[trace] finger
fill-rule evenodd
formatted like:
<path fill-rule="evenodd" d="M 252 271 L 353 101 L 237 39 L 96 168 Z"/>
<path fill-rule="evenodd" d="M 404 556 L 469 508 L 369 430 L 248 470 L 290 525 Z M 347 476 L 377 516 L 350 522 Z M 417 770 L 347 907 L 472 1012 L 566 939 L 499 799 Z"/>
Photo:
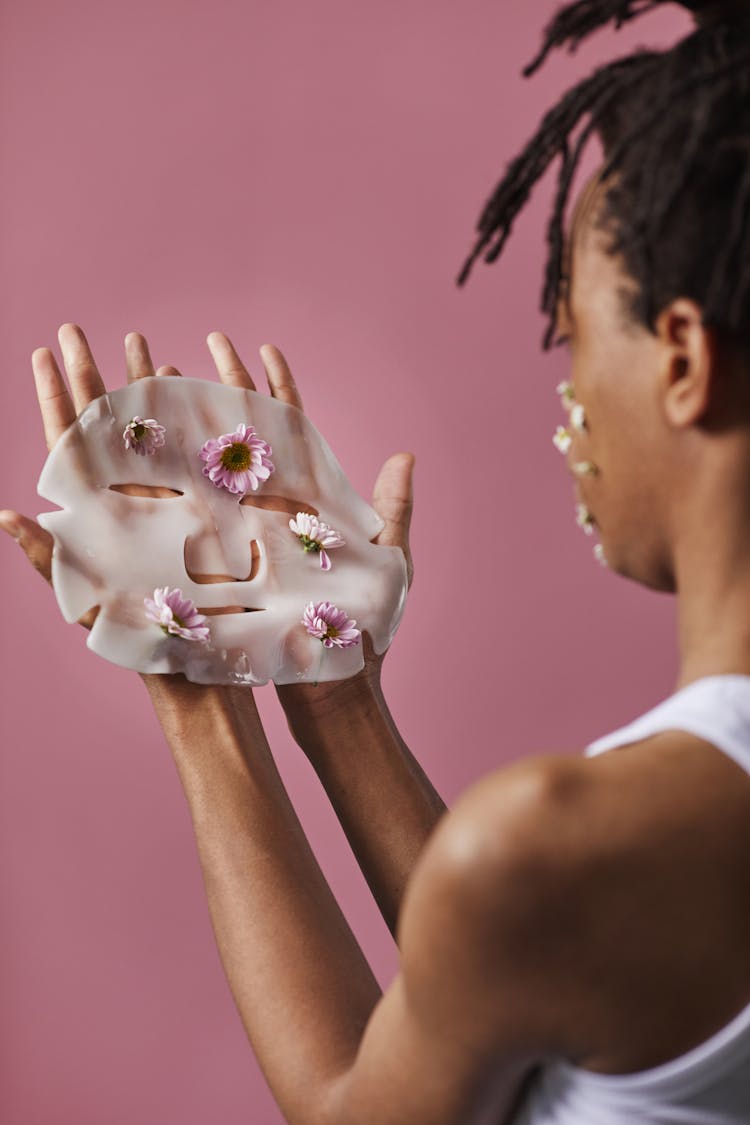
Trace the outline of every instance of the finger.
<path fill-rule="evenodd" d="M 174 376 L 181 377 L 181 372 L 175 367 L 171 365 L 164 365 L 157 369 L 156 374 L 158 376 Z"/>
<path fill-rule="evenodd" d="M 410 453 L 398 453 L 391 456 L 382 467 L 375 483 L 373 495 L 373 506 L 386 524 L 374 541 L 378 545 L 398 546 L 404 551 L 407 567 L 407 580 L 410 588 L 413 577 L 413 564 L 409 542 L 409 533 L 413 504 L 413 472 L 415 457 Z"/>
<path fill-rule="evenodd" d="M 53 536 L 35 521 L 12 510 L 2 510 L 0 514 L 0 526 L 18 542 L 32 566 L 49 582 L 51 582 L 51 566 L 53 543 Z"/>
<path fill-rule="evenodd" d="M 34 350 L 31 357 L 32 367 L 47 448 L 51 450 L 61 435 L 76 418 L 76 411 L 67 386 L 51 350 L 45 347 L 41 347 Z"/>
<path fill-rule="evenodd" d="M 288 364 L 282 352 L 275 345 L 265 344 L 260 347 L 260 353 L 273 397 L 304 410 L 302 399 Z"/>
<path fill-rule="evenodd" d="M 255 384 L 229 339 L 225 334 L 218 331 L 212 331 L 207 337 L 207 343 L 222 383 L 232 386 L 237 386 L 252 390 L 256 389 Z"/>
<path fill-rule="evenodd" d="M 0 527 L 18 542 L 32 566 L 38 571 L 51 586 L 51 572 L 54 541 L 53 536 L 32 519 L 12 510 L 1 510 L 0 515 Z M 78 619 L 80 624 L 87 628 L 91 628 L 99 612 L 99 606 L 95 606 Z"/>
<path fill-rule="evenodd" d="M 140 332 L 130 332 L 125 336 L 126 370 L 128 384 L 138 379 L 153 376 L 155 372 L 146 339 Z"/>
<path fill-rule="evenodd" d="M 63 356 L 63 360 L 70 384 L 75 407 L 78 414 L 92 401 L 107 392 L 84 334 L 76 324 L 66 323 L 58 329 L 58 338 Z"/>

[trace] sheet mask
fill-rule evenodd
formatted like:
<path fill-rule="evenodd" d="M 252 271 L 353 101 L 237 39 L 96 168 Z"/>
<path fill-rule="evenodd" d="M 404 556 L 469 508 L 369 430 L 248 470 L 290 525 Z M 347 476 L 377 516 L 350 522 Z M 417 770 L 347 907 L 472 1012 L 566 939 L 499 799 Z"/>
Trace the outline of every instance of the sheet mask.
<path fill-rule="evenodd" d="M 268 682 L 328 681 L 352 676 L 364 666 L 363 645 L 326 648 L 321 664 L 322 642 L 308 633 L 301 621 L 307 602 L 331 601 L 370 634 L 376 654 L 391 643 L 404 609 L 408 585 L 404 551 L 371 543 L 385 523 L 351 485 L 325 439 L 301 410 L 261 392 L 190 378 L 152 375 L 94 400 L 60 438 L 46 461 L 38 483 L 38 494 L 63 509 L 39 515 L 39 523 L 53 535 L 52 583 L 64 618 L 72 623 L 93 606 L 101 607 L 87 641 L 88 647 L 111 662 L 143 672 L 184 673 L 192 682 L 258 685 Z M 215 486 L 203 473 L 199 451 L 206 440 L 235 431 L 239 422 L 254 426 L 258 436 L 270 444 L 274 472 L 244 497 Z M 211 637 L 206 644 L 167 635 L 145 616 L 144 601 L 160 586 L 178 587 L 206 615 Z M 306 552 L 288 524 L 299 510 L 317 515 L 342 535 L 346 544 L 331 551 L 331 570 L 322 571 L 317 551 Z M 166 429 L 166 445 L 147 457 L 125 448 L 122 431 L 135 415 L 158 420 Z M 140 485 L 145 495 L 128 495 L 118 490 L 125 485 Z M 175 491 L 165 499 L 147 493 L 159 486 Z"/>

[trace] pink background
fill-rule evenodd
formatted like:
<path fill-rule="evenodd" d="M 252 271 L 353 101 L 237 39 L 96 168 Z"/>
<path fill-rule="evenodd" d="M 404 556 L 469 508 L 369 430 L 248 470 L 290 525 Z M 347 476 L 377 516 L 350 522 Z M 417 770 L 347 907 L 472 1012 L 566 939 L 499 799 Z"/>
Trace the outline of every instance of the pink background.
<path fill-rule="evenodd" d="M 29 362 L 35 346 L 57 346 L 57 326 L 70 319 L 84 327 L 109 387 L 124 383 L 123 336 L 132 329 L 146 333 L 156 364 L 174 363 L 188 376 L 213 377 L 205 337 L 214 328 L 228 332 L 264 391 L 258 347 L 278 343 L 294 368 L 308 412 L 366 500 L 382 460 L 401 448 L 416 453 L 413 591 L 384 670 L 386 694 L 403 735 L 449 804 L 468 783 L 504 762 L 540 752 L 573 751 L 669 694 L 675 681 L 674 602 L 600 569 L 574 516 L 573 485 L 550 438 L 563 416 L 554 386 L 568 373 L 563 352 L 541 353 L 544 231 L 555 178 L 550 171 L 519 218 L 503 256 L 491 268 L 479 261 L 465 289 L 454 286 L 486 197 L 550 104 L 574 81 L 637 44 L 667 46 L 691 24 L 677 7 L 598 35 L 572 56 L 557 53 L 532 81 L 520 77 L 556 4 L 513 5 L 494 2 L 299 0 L 132 0 L 122 3 L 27 0 L 5 7 L 0 55 L 2 152 L 3 487 L 0 504 L 34 515 L 47 507 L 34 490 L 45 455 Z M 171 759 L 138 677 L 95 657 L 10 539 L 1 538 L 3 683 L 0 808 L 2 903 L 0 1115 L 5 1125 L 273 1124 L 282 1120 L 245 1038 L 215 950 L 187 809 Z M 256 691 L 273 748 L 317 853 L 383 986 L 397 967 L 394 946 L 309 766 L 291 739 L 271 685 Z M 594 167 L 599 151 L 591 146 L 581 175 Z"/>

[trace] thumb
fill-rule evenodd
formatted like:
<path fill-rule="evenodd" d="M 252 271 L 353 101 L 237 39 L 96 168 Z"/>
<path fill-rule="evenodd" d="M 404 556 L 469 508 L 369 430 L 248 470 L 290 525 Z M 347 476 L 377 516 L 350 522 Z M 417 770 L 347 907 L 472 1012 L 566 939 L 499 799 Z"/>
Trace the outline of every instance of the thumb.
<path fill-rule="evenodd" d="M 409 452 L 399 452 L 388 458 L 380 470 L 374 486 L 372 503 L 379 516 L 384 520 L 385 525 L 375 540 L 376 544 L 401 547 L 406 555 L 409 584 L 411 584 L 413 567 L 409 545 L 409 532 L 413 506 L 413 471 L 416 458 L 414 454 Z"/>
<path fill-rule="evenodd" d="M 51 581 L 51 566 L 53 543 L 53 537 L 35 521 L 12 510 L 1 510 L 0 515 L 0 527 L 18 542 L 32 566 L 49 582 Z"/>

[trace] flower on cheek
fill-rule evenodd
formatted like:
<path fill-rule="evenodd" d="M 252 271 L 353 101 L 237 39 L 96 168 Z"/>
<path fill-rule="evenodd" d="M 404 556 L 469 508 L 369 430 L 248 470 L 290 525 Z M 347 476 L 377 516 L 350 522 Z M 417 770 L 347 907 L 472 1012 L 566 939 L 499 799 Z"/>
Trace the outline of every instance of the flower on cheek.
<path fill-rule="evenodd" d="M 585 428 L 585 413 L 583 405 L 577 402 L 570 410 L 570 421 L 572 426 L 579 432 L 583 432 Z"/>
<path fill-rule="evenodd" d="M 204 642 L 208 640 L 209 630 L 205 624 L 206 617 L 198 613 L 194 603 L 177 588 L 171 589 L 167 586 L 154 589 L 153 599 L 144 597 L 145 614 L 148 619 L 161 627 L 163 633 L 174 635 L 190 641 Z"/>
<path fill-rule="evenodd" d="M 150 455 L 155 453 L 157 449 L 163 447 L 165 443 L 165 428 L 154 419 L 144 419 L 139 416 L 134 416 L 124 429 L 123 436 L 126 449 L 132 449 L 139 455 Z"/>
<path fill-rule="evenodd" d="M 569 430 L 562 426 L 558 425 L 552 439 L 557 449 L 563 454 L 567 453 L 572 441 L 572 436 Z"/>
<path fill-rule="evenodd" d="M 572 383 L 568 380 L 564 380 L 557 385 L 556 390 L 561 399 L 562 404 L 565 409 L 569 409 L 575 401 L 575 395 Z"/>
<path fill-rule="evenodd" d="M 272 447 L 256 434 L 255 428 L 240 423 L 235 432 L 206 441 L 199 452 L 200 458 L 206 462 L 201 471 L 218 487 L 223 487 L 232 493 L 244 495 L 251 490 L 257 490 L 261 481 L 266 481 L 275 467 L 270 458 Z"/>
<path fill-rule="evenodd" d="M 593 534 L 594 526 L 594 518 L 584 503 L 576 503 L 576 521 L 579 526 L 583 528 L 584 532 L 589 535 Z"/>
<path fill-rule="evenodd" d="M 320 639 L 324 647 L 329 648 L 336 646 L 343 648 L 350 647 L 359 643 L 362 632 L 355 628 L 356 620 L 347 618 L 347 613 L 326 600 L 316 604 L 311 601 L 306 606 L 302 622 L 309 634 Z"/>
<path fill-rule="evenodd" d="M 289 520 L 289 527 L 299 539 L 305 552 L 319 552 L 321 569 L 330 570 L 332 565 L 325 548 L 331 549 L 344 545 L 346 541 L 333 528 L 313 515 L 298 511 L 295 518 Z"/>

